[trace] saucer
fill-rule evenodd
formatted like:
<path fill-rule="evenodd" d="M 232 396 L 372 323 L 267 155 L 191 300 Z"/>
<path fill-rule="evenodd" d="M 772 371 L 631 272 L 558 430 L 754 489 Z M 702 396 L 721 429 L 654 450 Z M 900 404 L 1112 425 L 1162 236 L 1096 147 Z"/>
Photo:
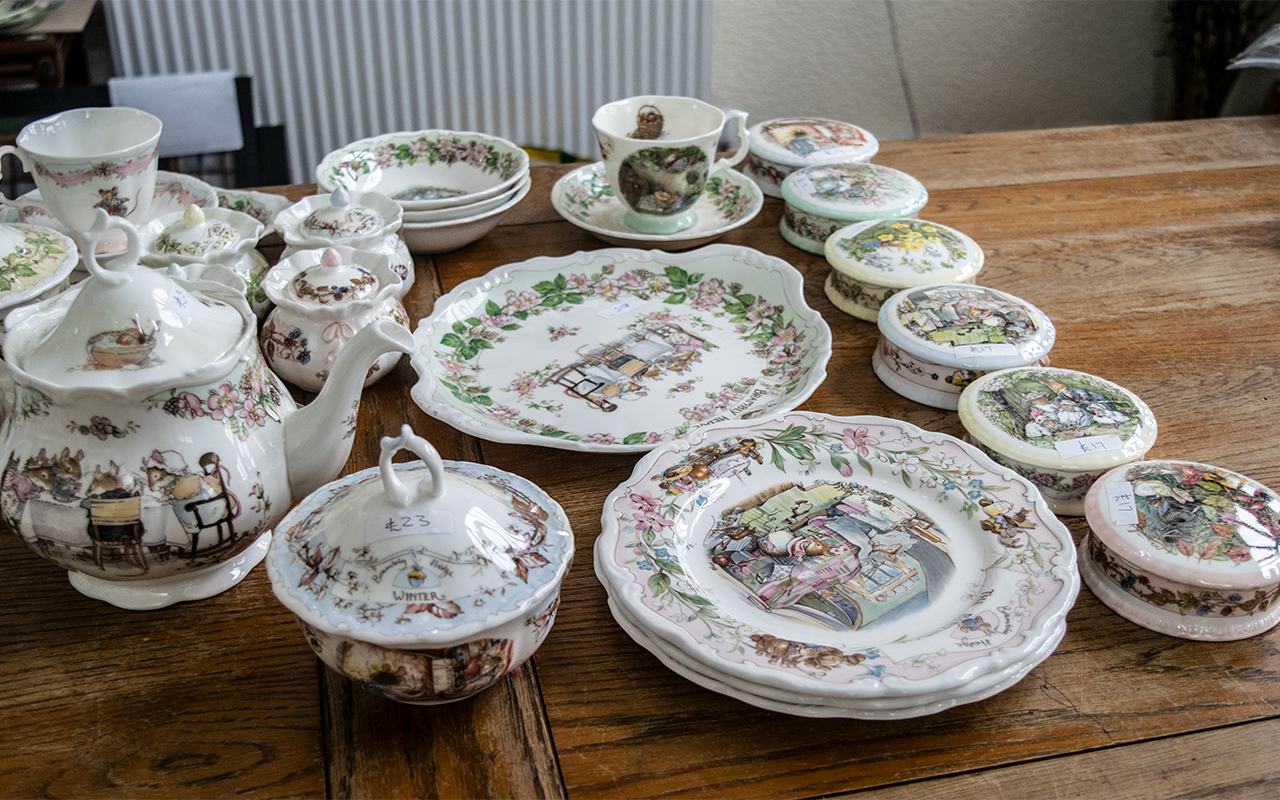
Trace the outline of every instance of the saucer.
<path fill-rule="evenodd" d="M 611 244 L 626 246 L 641 243 L 650 248 L 667 251 L 699 247 L 748 222 L 756 216 L 763 204 L 763 194 L 757 185 L 743 174 L 732 169 L 726 169 L 710 178 L 702 195 L 693 205 L 694 223 L 691 227 L 673 234 L 644 234 L 631 230 L 622 221 L 628 209 L 615 196 L 606 178 L 603 162 L 584 165 L 562 177 L 553 187 L 551 198 L 555 210 L 568 221 Z"/>

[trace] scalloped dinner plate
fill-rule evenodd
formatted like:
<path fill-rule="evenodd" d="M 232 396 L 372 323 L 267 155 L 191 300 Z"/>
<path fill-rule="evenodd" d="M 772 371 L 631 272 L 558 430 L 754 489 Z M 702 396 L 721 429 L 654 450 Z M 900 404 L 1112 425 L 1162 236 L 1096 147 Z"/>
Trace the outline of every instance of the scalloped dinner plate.
<path fill-rule="evenodd" d="M 995 674 L 1019 676 L 1048 656 L 1065 631 L 1065 618 L 1079 591 L 1073 540 L 1031 484 L 957 439 L 890 419 L 793 412 L 749 423 L 721 425 L 659 448 L 641 460 L 630 477 L 606 499 L 596 551 L 596 570 L 613 598 L 654 639 L 668 643 L 707 673 L 759 689 L 763 686 L 870 709 L 867 701 L 891 698 L 967 697 L 972 680 Z"/>
<path fill-rule="evenodd" d="M 561 257 L 541 257 L 497 269 L 483 277 L 462 283 L 437 302 L 431 316 L 418 323 L 411 363 L 420 376 L 411 396 L 424 411 L 466 432 L 487 440 L 603 452 L 644 451 L 699 429 L 737 419 L 751 419 L 796 407 L 821 384 L 831 352 L 831 332 L 821 317 L 804 302 L 801 275 L 784 261 L 745 247 L 713 245 L 681 254 L 608 248 Z"/>

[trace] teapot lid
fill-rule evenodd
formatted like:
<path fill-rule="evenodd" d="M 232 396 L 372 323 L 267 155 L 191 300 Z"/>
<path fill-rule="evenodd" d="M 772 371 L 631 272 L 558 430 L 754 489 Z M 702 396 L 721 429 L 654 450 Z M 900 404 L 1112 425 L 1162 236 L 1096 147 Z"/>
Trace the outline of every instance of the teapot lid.
<path fill-rule="evenodd" d="M 0 223 L 0 308 L 9 308 L 36 297 L 60 283 L 69 276 L 77 264 L 78 252 L 74 242 L 66 236 L 52 229 L 38 225 Z"/>
<path fill-rule="evenodd" d="M 537 486 L 518 476 L 480 464 L 442 461 L 433 447 L 404 424 L 398 438 L 383 437 L 380 465 L 330 483 L 306 498 L 280 522 L 268 556 L 268 572 L 277 597 L 304 621 L 321 629 L 380 644 L 444 646 L 525 615 L 557 590 L 573 556 L 573 535 L 562 508 Z M 402 448 L 413 451 L 423 460 L 392 465 L 391 457 Z"/>
<path fill-rule="evenodd" d="M 353 203 L 346 189 L 339 187 L 331 193 L 329 205 L 318 207 L 301 222 L 301 229 L 306 235 L 332 239 L 343 239 L 371 234 L 385 224 L 383 217 L 374 209 Z"/>
<path fill-rule="evenodd" d="M 5 356 L 15 370 L 42 385 L 47 392 L 87 389 L 119 393 L 135 398 L 146 397 L 161 389 L 203 383 L 226 374 L 237 359 L 252 328 L 253 316 L 238 293 L 214 283 L 179 281 L 138 264 L 140 244 L 136 229 L 127 221 L 101 213 L 93 228 L 85 233 L 84 257 L 91 276 L 64 294 L 11 313 Z M 100 265 L 91 246 L 109 226 L 124 230 L 128 244 L 124 254 Z"/>

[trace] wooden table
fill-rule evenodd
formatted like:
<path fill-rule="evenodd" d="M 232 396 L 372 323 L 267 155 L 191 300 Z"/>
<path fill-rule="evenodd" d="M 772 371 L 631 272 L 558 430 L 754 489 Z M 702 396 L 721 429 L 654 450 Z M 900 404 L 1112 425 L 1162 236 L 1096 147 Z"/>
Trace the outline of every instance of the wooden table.
<path fill-rule="evenodd" d="M 473 700 L 435 708 L 403 707 L 355 689 L 319 665 L 260 569 L 221 597 L 149 613 L 126 612 L 77 595 L 60 573 L 8 533 L 0 537 L 5 579 L 0 587 L 0 795 L 7 797 L 608 797 L 711 796 L 802 798 L 862 792 L 874 797 L 1079 797 L 1264 796 L 1280 774 L 1280 631 L 1233 643 L 1195 643 L 1153 633 L 1119 618 L 1083 589 L 1059 649 L 1018 684 L 990 699 L 924 718 L 894 722 L 807 719 L 766 712 L 690 683 L 667 670 L 615 626 L 590 563 L 603 500 L 628 475 L 638 458 L 481 442 L 427 417 L 409 398 L 414 372 L 405 363 L 364 395 L 351 470 L 376 464 L 378 438 L 408 421 L 448 458 L 482 461 L 536 480 L 568 510 L 577 538 L 577 555 L 555 627 L 531 664 Z M 931 190 L 924 217 L 965 230 L 987 250 L 981 283 L 1023 296 L 1045 311 L 1059 327 L 1053 363 L 1110 378 L 1149 401 L 1161 426 L 1151 457 L 1190 458 L 1233 469 L 1279 488 L 1280 324 L 1280 117 L 981 135 L 885 143 L 877 162 L 909 171 Z M 805 274 L 807 299 L 833 326 L 835 349 L 826 382 L 803 407 L 838 414 L 880 414 L 952 434 L 962 433 L 956 414 L 921 406 L 891 393 L 874 378 L 869 363 L 876 330 L 833 309 L 822 291 L 826 263 L 783 243 L 776 230 L 782 204 L 772 201 L 752 223 L 721 240 L 783 257 Z M 420 260 L 408 307 L 414 320 L 426 315 L 441 292 L 508 262 L 605 246 L 557 216 L 547 200 L 552 183 L 567 167 L 536 168 L 532 192 L 495 232 L 458 252 Z M 312 187 L 280 188 L 298 198 Z M 1084 521 L 1067 519 L 1078 539 Z"/>

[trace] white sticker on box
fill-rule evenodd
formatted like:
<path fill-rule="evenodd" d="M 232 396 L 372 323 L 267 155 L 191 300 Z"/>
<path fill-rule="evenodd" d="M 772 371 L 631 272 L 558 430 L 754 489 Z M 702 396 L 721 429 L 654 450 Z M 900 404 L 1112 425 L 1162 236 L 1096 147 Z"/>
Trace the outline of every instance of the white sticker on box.
<path fill-rule="evenodd" d="M 1083 437 L 1075 439 L 1055 441 L 1054 445 L 1059 455 L 1065 458 L 1072 458 L 1100 453 L 1118 451 L 1123 449 L 1123 442 L 1117 435 L 1102 435 L 1100 436 Z"/>
<path fill-rule="evenodd" d="M 1112 522 L 1118 525 L 1138 525 L 1139 523 L 1133 486 L 1128 481 L 1118 481 L 1107 484 L 1104 488 L 1110 518 Z"/>
<path fill-rule="evenodd" d="M 829 161 L 846 156 L 857 156 L 864 148 L 857 146 L 847 146 L 842 146 L 825 149 L 816 149 L 811 152 L 804 154 L 803 157 L 812 159 L 822 157 L 824 161 Z"/>
<path fill-rule="evenodd" d="M 598 316 L 606 319 L 611 319 L 628 312 L 633 311 L 647 304 L 650 301 L 637 297 L 632 296 L 625 298 L 602 310 L 596 313 Z"/>
<path fill-rule="evenodd" d="M 1020 354 L 1020 350 L 1016 345 L 1005 343 L 987 343 L 983 344 L 957 345 L 953 349 L 954 354 L 961 357 L 986 356 L 1016 356 Z"/>
<path fill-rule="evenodd" d="M 381 515 L 370 519 L 366 527 L 368 541 L 385 539 L 391 537 L 450 532 L 455 528 L 452 513 L 432 509 L 409 509 L 397 509 L 392 513 Z"/>
<path fill-rule="evenodd" d="M 811 179 L 807 175 L 794 173 L 790 179 L 794 188 L 802 195 L 812 195 L 816 193 L 815 187 Z"/>

